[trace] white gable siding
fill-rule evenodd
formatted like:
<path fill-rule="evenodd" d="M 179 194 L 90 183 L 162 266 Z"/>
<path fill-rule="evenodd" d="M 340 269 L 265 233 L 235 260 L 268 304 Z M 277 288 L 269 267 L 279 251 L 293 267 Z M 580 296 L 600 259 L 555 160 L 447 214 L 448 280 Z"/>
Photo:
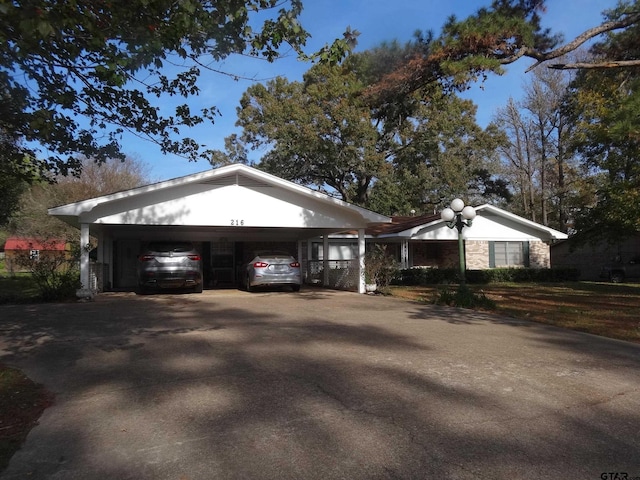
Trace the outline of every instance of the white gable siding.
<path fill-rule="evenodd" d="M 476 240 L 527 241 L 539 240 L 541 232 L 522 224 L 518 225 L 507 219 L 502 218 L 492 215 L 487 217 L 484 212 L 474 219 L 471 227 L 463 229 L 463 238 Z"/>
<path fill-rule="evenodd" d="M 217 187 L 209 185 L 189 185 L 174 188 L 169 191 L 155 192 L 98 206 L 83 217 L 82 221 L 101 224 L 128 225 L 226 226 L 304 228 L 312 226 L 326 228 L 347 228 L 361 226 L 355 214 L 352 219 L 346 218 L 342 210 L 339 216 L 331 204 L 321 204 L 313 199 L 291 192 L 287 192 L 271 187 L 255 187 L 251 188 L 234 185 Z"/>
<path fill-rule="evenodd" d="M 439 223 L 439 224 L 420 229 L 417 233 L 410 237 L 413 240 L 457 240 L 457 230 L 448 228 L 445 224 Z"/>
<path fill-rule="evenodd" d="M 478 215 L 473 221 L 472 226 L 464 228 L 462 234 L 463 238 L 471 240 L 499 240 L 504 241 L 515 240 L 522 241 L 535 240 L 539 239 L 540 232 L 536 232 L 531 228 L 522 225 L 518 225 L 508 220 L 499 219 Z M 428 226 L 418 230 L 411 238 L 413 240 L 457 240 L 458 236 L 458 232 L 455 228 L 451 229 L 441 222 L 437 224 Z"/>
<path fill-rule="evenodd" d="M 186 226 L 215 228 L 233 226 L 291 228 L 311 228 L 337 231 L 365 228 L 371 224 L 390 223 L 390 218 L 287 181 L 244 165 L 235 164 L 205 172 L 49 209 L 49 213 L 78 228 L 83 224 L 91 225 Z"/>

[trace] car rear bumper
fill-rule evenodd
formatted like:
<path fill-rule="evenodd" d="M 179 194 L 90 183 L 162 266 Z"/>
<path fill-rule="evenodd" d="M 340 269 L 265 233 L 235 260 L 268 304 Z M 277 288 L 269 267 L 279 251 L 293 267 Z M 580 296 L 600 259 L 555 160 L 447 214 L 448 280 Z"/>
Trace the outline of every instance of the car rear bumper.
<path fill-rule="evenodd" d="M 174 272 L 145 272 L 140 276 L 139 285 L 144 287 L 168 289 L 173 288 L 180 288 L 195 287 L 202 283 L 202 275 L 198 272 L 184 272 L 180 273 Z"/>
<path fill-rule="evenodd" d="M 289 274 L 285 275 L 281 274 L 260 274 L 262 275 L 257 275 L 250 279 L 250 286 L 267 286 L 274 285 L 272 286 L 283 285 L 301 285 L 301 274 Z"/>

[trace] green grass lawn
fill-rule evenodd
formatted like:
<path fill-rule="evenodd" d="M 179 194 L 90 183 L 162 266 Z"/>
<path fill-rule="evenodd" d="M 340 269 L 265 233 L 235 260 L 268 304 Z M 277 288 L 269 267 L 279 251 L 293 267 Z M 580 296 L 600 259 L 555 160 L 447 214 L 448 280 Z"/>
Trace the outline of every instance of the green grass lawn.
<path fill-rule="evenodd" d="M 499 283 L 483 285 L 469 285 L 472 291 L 485 296 L 496 304 L 494 312 L 500 314 L 608 337 L 640 343 L 640 284 L 617 284 L 601 282 L 567 282 L 560 284 L 530 283 Z M 389 288 L 391 295 L 432 304 L 440 289 L 448 287 L 437 286 L 398 287 Z"/>
<path fill-rule="evenodd" d="M 15 303 L 27 303 L 39 301 L 39 292 L 31 277 L 31 273 L 17 273 L 13 275 L 4 275 L 0 274 L 0 304 Z"/>

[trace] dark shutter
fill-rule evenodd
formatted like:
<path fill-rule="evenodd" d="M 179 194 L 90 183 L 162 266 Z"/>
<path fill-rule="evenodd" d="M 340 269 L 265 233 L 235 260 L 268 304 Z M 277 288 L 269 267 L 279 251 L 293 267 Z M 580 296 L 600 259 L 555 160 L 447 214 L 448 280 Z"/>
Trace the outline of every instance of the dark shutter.
<path fill-rule="evenodd" d="M 529 242 L 522 242 L 523 256 L 523 261 L 524 267 L 529 267 L 530 265 L 530 255 Z"/>
<path fill-rule="evenodd" d="M 489 241 L 489 267 L 491 268 L 495 268 L 495 241 Z"/>

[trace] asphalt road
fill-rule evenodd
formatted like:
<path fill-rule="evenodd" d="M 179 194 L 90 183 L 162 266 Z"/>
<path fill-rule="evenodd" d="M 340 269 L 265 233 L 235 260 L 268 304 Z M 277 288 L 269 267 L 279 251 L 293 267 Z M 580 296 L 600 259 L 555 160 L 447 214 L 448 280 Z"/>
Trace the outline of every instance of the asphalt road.
<path fill-rule="evenodd" d="M 231 290 L 185 295 L 102 294 L 90 303 L 0 306 L 0 362 L 22 368 L 33 380 L 44 384 L 57 395 L 55 405 L 47 409 L 0 479 L 170 479 L 174 480 L 245 479 L 565 479 L 640 478 L 640 346 L 477 312 L 417 304 L 397 299 L 335 291 L 269 292 L 251 294 Z"/>

